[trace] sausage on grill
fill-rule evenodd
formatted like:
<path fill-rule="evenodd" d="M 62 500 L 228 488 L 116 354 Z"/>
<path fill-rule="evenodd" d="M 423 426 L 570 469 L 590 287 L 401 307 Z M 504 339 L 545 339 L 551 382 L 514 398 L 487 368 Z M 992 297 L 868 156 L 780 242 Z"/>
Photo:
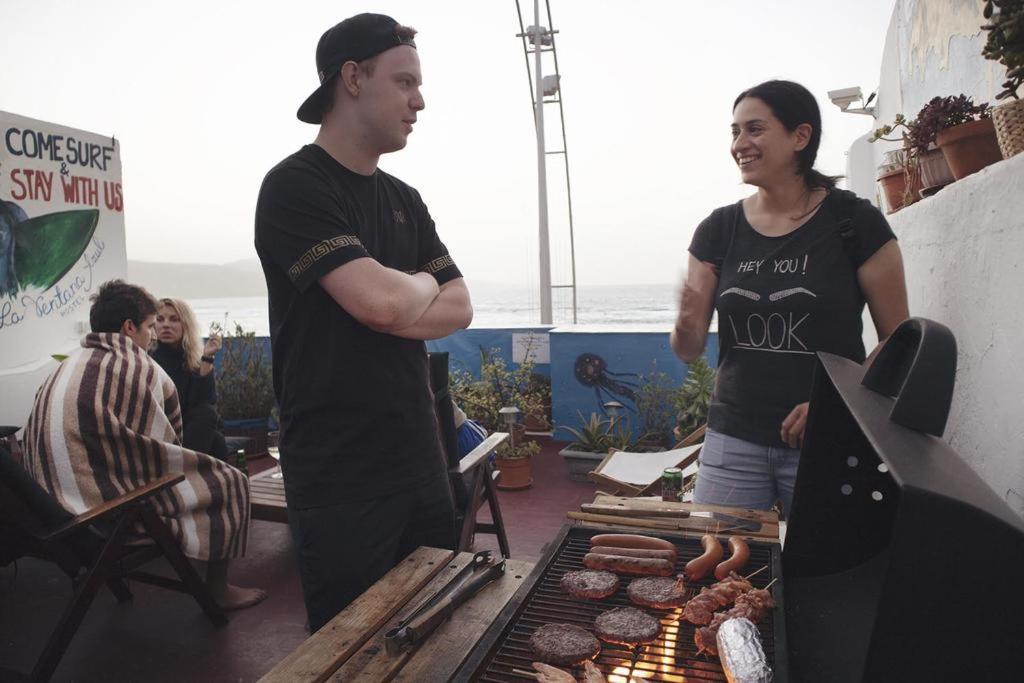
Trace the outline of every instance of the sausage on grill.
<path fill-rule="evenodd" d="M 600 534 L 591 537 L 590 542 L 591 547 L 597 546 L 642 549 L 657 549 L 675 551 L 675 546 L 668 541 L 658 538 L 634 534 Z"/>
<path fill-rule="evenodd" d="M 749 547 L 743 539 L 736 537 L 732 537 L 729 541 L 729 545 L 731 552 L 730 558 L 718 564 L 714 572 L 716 579 L 722 580 L 729 576 L 731 572 L 739 572 L 747 563 L 749 559 L 750 553 Z"/>
<path fill-rule="evenodd" d="M 721 545 L 715 536 L 710 534 L 706 534 L 700 539 L 705 552 L 701 556 L 690 561 L 685 567 L 685 573 L 688 580 L 692 581 L 696 581 L 710 574 L 713 568 L 721 561 L 724 551 Z"/>
<path fill-rule="evenodd" d="M 669 576 L 673 571 L 673 564 L 667 560 L 661 559 L 606 555 L 590 553 L 583 557 L 583 565 L 589 569 L 613 571 L 619 573 L 635 575 L 642 575 Z"/>
<path fill-rule="evenodd" d="M 616 547 L 596 546 L 591 548 L 590 552 L 594 554 L 662 559 L 675 563 L 677 556 L 675 549 L 671 550 L 640 549 L 632 548 Z"/>

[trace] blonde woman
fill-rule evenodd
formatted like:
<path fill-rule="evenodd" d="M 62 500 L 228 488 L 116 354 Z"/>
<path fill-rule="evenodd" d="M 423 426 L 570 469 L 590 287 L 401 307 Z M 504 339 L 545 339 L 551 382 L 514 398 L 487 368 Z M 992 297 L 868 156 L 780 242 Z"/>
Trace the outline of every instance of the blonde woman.
<path fill-rule="evenodd" d="M 200 335 L 197 320 L 190 306 L 183 299 L 163 298 L 159 302 L 156 320 L 157 341 L 151 352 L 152 357 L 169 375 L 177 388 L 183 421 L 183 446 L 211 455 L 223 461 L 226 457 L 226 444 L 220 429 L 220 419 L 215 406 L 217 401 L 214 368 L 215 356 L 223 344 L 220 335 L 213 331 L 204 344 Z"/>

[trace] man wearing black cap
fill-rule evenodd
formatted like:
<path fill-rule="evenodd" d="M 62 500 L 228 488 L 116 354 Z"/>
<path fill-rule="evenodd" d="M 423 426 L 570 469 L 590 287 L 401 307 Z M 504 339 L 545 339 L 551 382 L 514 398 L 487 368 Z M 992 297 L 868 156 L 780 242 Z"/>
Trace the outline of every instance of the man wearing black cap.
<path fill-rule="evenodd" d="M 321 125 L 317 139 L 271 169 L 262 184 L 256 212 L 256 245 L 268 286 L 275 389 L 281 412 L 281 454 L 291 530 L 296 544 L 310 629 L 317 630 L 418 545 L 454 546 L 453 509 L 428 380 L 428 364 L 423 340 L 443 337 L 470 324 L 472 312 L 468 291 L 417 190 L 377 168 L 380 155 L 402 149 L 424 103 L 420 90 L 421 73 L 412 30 L 383 15 L 359 14 L 324 32 L 315 52 L 320 85 L 299 109 L 298 119 Z"/>

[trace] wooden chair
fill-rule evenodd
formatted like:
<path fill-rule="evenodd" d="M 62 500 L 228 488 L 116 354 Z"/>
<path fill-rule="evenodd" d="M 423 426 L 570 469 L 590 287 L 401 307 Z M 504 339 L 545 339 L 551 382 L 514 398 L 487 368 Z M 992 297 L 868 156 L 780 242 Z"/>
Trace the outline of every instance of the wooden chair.
<path fill-rule="evenodd" d="M 472 549 L 474 533 L 492 534 L 496 536 L 502 556 L 506 558 L 510 557 L 510 549 L 499 505 L 496 484 L 499 474 L 493 470 L 490 456 L 507 437 L 506 433 L 497 432 L 492 434 L 462 458 L 459 457 L 453 407 L 449 391 L 448 352 L 429 353 L 431 387 L 433 391 L 440 438 L 449 466 L 449 475 L 456 507 L 456 527 L 458 535 L 457 551 L 464 552 Z M 492 523 L 477 522 L 477 513 L 485 502 L 491 512 Z"/>
<path fill-rule="evenodd" d="M 73 596 L 46 644 L 29 677 L 32 681 L 45 681 L 50 678 L 75 634 L 97 592 L 105 583 L 120 603 L 130 601 L 132 596 L 125 579 L 129 578 L 192 594 L 214 626 L 224 626 L 228 621 L 205 584 L 185 557 L 168 527 L 157 515 L 148 499 L 183 480 L 183 474 L 169 474 L 76 516 L 66 510 L 31 478 L 0 444 L 0 567 L 27 555 L 56 563 L 71 578 Z M 165 557 L 181 579 L 177 580 L 137 571 L 138 567 L 161 556 Z M 152 543 L 148 545 L 127 545 L 138 522 Z"/>
<path fill-rule="evenodd" d="M 614 449 L 609 451 L 609 455 L 592 471 L 588 474 L 588 478 L 599 486 L 602 493 L 615 496 L 638 497 L 660 495 L 661 491 L 661 482 L 660 477 L 645 485 L 633 484 L 616 480 L 603 475 L 601 471 L 610 457 L 616 452 Z M 707 424 L 700 426 L 673 446 L 672 450 L 688 447 L 702 442 L 706 432 Z M 680 469 L 685 470 L 698 460 L 701 448 L 697 448 L 676 464 Z M 692 487 L 696 474 L 684 478 L 683 489 L 685 491 Z"/>

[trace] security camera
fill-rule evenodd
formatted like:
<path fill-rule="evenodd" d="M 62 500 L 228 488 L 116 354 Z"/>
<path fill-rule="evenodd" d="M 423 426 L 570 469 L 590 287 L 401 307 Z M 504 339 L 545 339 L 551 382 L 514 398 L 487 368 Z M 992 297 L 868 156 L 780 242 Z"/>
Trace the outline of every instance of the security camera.
<path fill-rule="evenodd" d="M 875 110 L 875 106 L 869 106 L 874 97 L 874 92 L 865 102 L 860 87 L 849 87 L 828 92 L 829 99 L 844 113 L 864 114 L 874 116 Z M 861 107 L 857 108 L 851 108 L 850 105 L 857 100 L 863 101 Z"/>
<path fill-rule="evenodd" d="M 850 87 L 831 91 L 828 91 L 828 97 L 840 110 L 845 112 L 854 101 L 863 99 L 862 91 L 860 87 Z"/>

